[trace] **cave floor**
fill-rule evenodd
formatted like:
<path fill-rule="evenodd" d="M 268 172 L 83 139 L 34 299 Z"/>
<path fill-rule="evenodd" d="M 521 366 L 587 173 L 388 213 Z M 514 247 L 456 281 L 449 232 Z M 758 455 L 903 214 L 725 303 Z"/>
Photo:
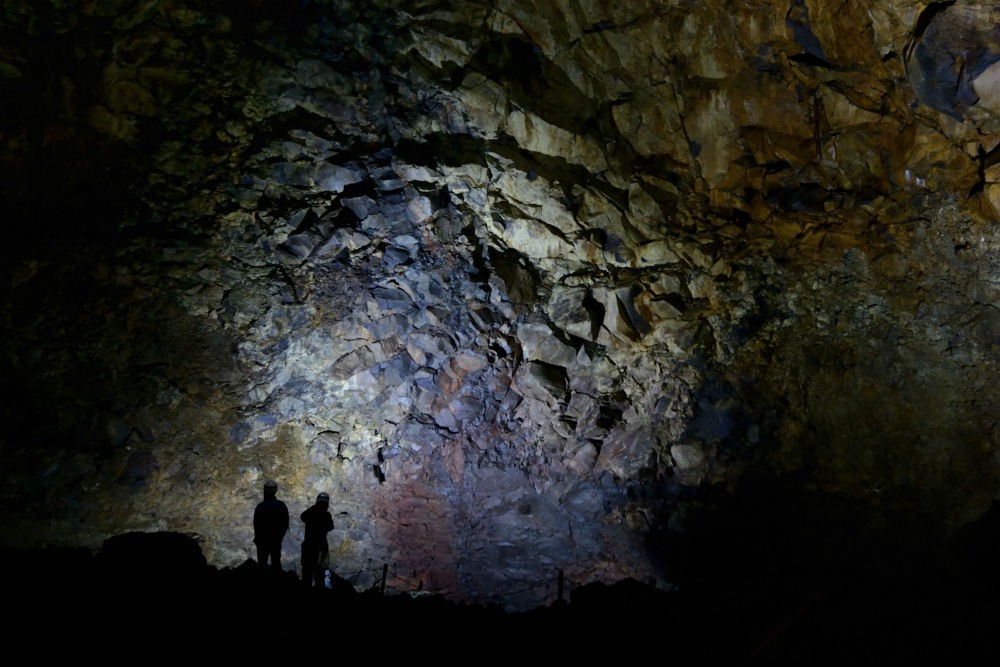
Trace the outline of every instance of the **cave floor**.
<path fill-rule="evenodd" d="M 976 569 L 951 570 L 934 579 L 924 563 L 893 573 L 879 567 L 855 567 L 849 576 L 826 579 L 798 577 L 699 582 L 668 592 L 629 579 L 613 585 L 593 584 L 575 590 L 568 600 L 526 612 L 506 613 L 498 608 L 452 603 L 440 597 L 357 592 L 345 582 L 331 589 L 305 589 L 294 573 L 260 573 L 251 560 L 239 568 L 171 576 L 138 568 L 108 574 L 73 555 L 49 550 L 31 553 L 8 552 L 4 567 L 10 637 L 37 646 L 39 629 L 57 627 L 59 640 L 46 650 L 79 656 L 86 652 L 172 650 L 194 647 L 213 647 L 255 655 L 310 646 L 369 652 L 371 658 L 408 658 L 433 650 L 436 662 L 470 662 L 475 654 L 494 660 L 591 659 L 597 656 L 647 660 L 656 655 L 723 661 L 727 664 L 770 664 L 792 660 L 807 664 L 893 663 L 933 657 L 950 661 L 1000 656 L 1000 577 Z"/>

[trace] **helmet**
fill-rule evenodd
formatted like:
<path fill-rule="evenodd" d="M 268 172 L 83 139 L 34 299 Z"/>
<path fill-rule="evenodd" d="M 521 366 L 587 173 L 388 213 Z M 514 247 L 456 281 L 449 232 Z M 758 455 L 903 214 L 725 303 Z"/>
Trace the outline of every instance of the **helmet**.
<path fill-rule="evenodd" d="M 317 502 L 320 503 L 328 503 L 329 501 L 329 496 L 326 492 L 322 492 L 318 494 L 317 498 Z"/>
<path fill-rule="evenodd" d="M 276 481 L 272 480 L 267 480 L 264 485 L 264 490 L 269 491 L 277 491 L 277 485 Z"/>

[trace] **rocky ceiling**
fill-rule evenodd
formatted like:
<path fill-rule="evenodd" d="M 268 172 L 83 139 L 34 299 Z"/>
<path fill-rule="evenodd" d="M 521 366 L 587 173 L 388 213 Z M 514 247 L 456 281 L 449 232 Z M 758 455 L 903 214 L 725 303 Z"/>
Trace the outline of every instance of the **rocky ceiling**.
<path fill-rule="evenodd" d="M 295 569 L 301 512 L 321 490 L 333 497 L 332 566 L 364 587 L 387 565 L 389 590 L 431 590 L 459 599 L 524 608 L 553 600 L 559 571 L 569 586 L 630 577 L 672 586 L 671 544 L 696 532 L 704 513 L 766 497 L 764 518 L 779 523 L 798 511 L 806 522 L 857 540 L 944 536 L 984 513 L 999 493 L 998 435 L 1000 131 L 1000 10 L 991 2 L 760 0 L 720 2 L 616 0 L 312 1 L 51 0 L 5 2 L 0 13 L 0 158 L 6 239 L 2 249 L 2 544 L 97 546 L 125 531 L 174 531 L 196 536 L 210 564 L 232 566 L 252 557 L 251 515 L 264 479 L 276 478 L 293 514 L 285 565 Z"/>

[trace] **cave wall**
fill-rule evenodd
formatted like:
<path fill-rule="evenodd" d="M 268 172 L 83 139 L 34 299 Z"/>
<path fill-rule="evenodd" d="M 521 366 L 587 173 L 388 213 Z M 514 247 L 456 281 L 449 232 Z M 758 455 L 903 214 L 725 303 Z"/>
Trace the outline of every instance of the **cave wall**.
<path fill-rule="evenodd" d="M 802 494 L 823 494 L 848 508 L 853 532 L 946 534 L 983 513 L 997 495 L 996 387 L 998 327 L 996 266 L 998 82 L 997 10 L 988 3 L 892 1 L 871 9 L 858 3 L 782 2 L 297 2 L 66 2 L 6 3 L 0 18 L 0 160 L 10 237 L 3 251 L 3 543 L 99 546 L 106 537 L 131 530 L 171 530 L 196 536 L 211 564 L 233 566 L 252 556 L 250 517 L 264 479 L 275 478 L 294 515 L 284 559 L 294 569 L 302 526 L 294 519 L 321 490 L 332 494 L 334 569 L 364 588 L 389 564 L 389 587 L 524 607 L 552 600 L 558 570 L 573 584 L 630 577 L 670 585 L 657 544 L 685 530 L 710 496 L 738 492 L 744 479 L 776 480 Z"/>

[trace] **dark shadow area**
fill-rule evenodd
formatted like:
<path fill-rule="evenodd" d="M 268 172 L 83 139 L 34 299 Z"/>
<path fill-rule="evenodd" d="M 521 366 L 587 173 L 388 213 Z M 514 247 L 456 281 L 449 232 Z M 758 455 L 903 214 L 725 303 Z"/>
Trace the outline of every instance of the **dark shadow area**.
<path fill-rule="evenodd" d="M 860 527 L 858 517 L 865 509 L 847 505 L 843 499 L 819 492 L 809 492 L 773 479 L 748 481 L 736 495 L 708 491 L 698 499 L 701 508 L 690 513 L 685 531 L 664 531 L 653 539 L 651 546 L 661 557 L 668 578 L 678 586 L 674 604 L 686 614 L 693 613 L 717 625 L 716 645 L 733 660 L 768 664 L 794 659 L 810 664 L 866 664 L 875 660 L 894 664 L 906 660 L 979 658 L 1000 656 L 1000 636 L 995 629 L 1000 621 L 1000 505 L 949 540 L 920 535 L 904 517 L 876 532 Z"/>
<path fill-rule="evenodd" d="M 753 510 L 729 513 L 715 531 L 705 525 L 687 546 L 686 581 L 670 592 L 630 579 L 612 585 L 592 584 L 574 589 L 565 601 L 519 613 L 452 602 L 440 597 L 358 591 L 336 576 L 327 589 L 305 589 L 294 572 L 263 571 L 252 559 L 235 568 L 218 569 L 207 565 L 195 540 L 175 533 L 130 533 L 110 539 L 96 555 L 80 549 L 3 550 L 9 636 L 29 642 L 42 630 L 59 626 L 52 652 L 68 651 L 75 656 L 141 648 L 145 652 L 199 646 L 258 656 L 312 646 L 371 652 L 371 659 L 414 658 L 429 651 L 442 660 L 524 660 L 530 657 L 645 659 L 693 658 L 725 661 L 729 664 L 779 664 L 791 659 L 806 664 L 861 664 L 946 658 L 953 665 L 965 659 L 997 657 L 1000 638 L 995 630 L 1000 619 L 1000 508 L 994 508 L 982 521 L 962 533 L 945 549 L 900 554 L 852 552 L 843 535 L 831 534 L 825 544 L 799 543 L 762 523 Z"/>

